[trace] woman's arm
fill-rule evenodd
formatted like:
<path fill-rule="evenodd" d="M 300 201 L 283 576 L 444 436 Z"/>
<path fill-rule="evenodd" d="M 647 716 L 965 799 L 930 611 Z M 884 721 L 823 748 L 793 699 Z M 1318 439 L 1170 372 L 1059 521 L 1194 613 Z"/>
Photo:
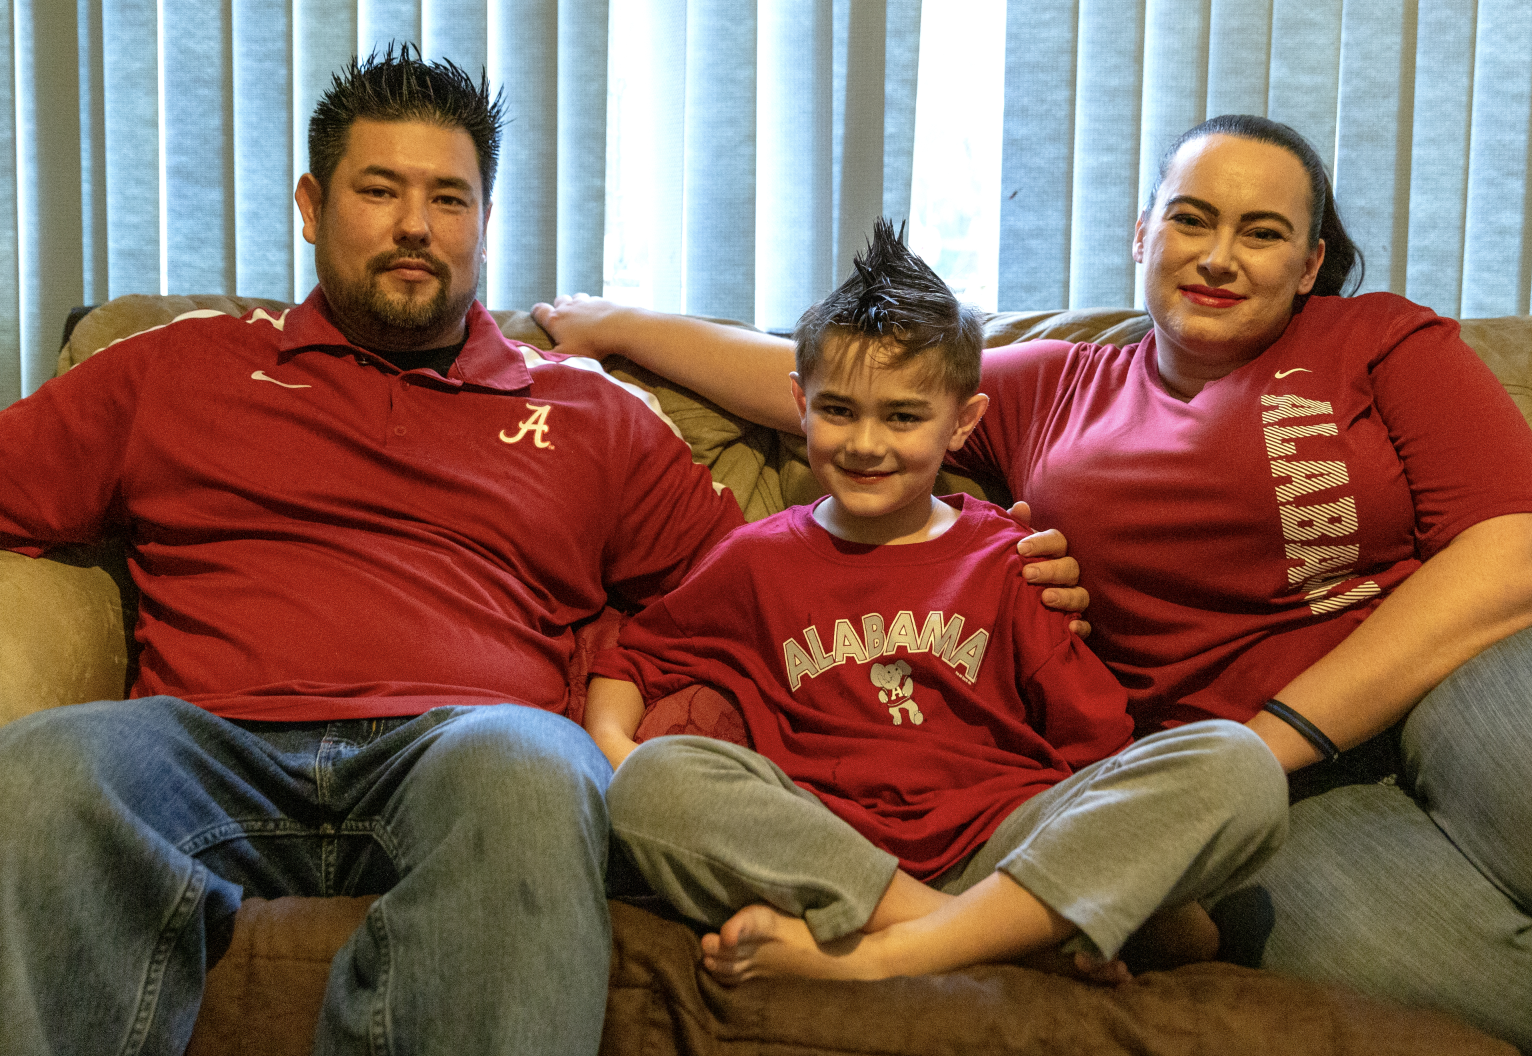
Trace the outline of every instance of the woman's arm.
<path fill-rule="evenodd" d="M 703 396 L 736 415 L 781 431 L 802 434 L 801 420 L 791 393 L 788 375 L 794 368 L 794 347 L 791 341 L 760 332 L 694 318 L 625 306 L 583 294 L 558 296 L 552 304 L 538 303 L 530 310 L 534 320 L 550 335 L 561 352 L 601 359 L 617 353 Z"/>
<path fill-rule="evenodd" d="M 1342 749 L 1358 744 L 1393 724 L 1457 667 L 1499 640 L 1532 625 L 1532 514 L 1514 514 L 1487 519 L 1464 530 L 1395 589 L 1361 625 L 1333 650 L 1286 685 L 1277 698 L 1311 721 Z M 1263 711 L 1248 722 L 1289 772 L 1317 761 L 1321 755 L 1298 732 L 1277 717 Z"/>
<path fill-rule="evenodd" d="M 638 687 L 631 682 L 595 676 L 588 683 L 584 727 L 615 769 L 638 746 L 633 739 L 644 713 L 644 703 Z"/>

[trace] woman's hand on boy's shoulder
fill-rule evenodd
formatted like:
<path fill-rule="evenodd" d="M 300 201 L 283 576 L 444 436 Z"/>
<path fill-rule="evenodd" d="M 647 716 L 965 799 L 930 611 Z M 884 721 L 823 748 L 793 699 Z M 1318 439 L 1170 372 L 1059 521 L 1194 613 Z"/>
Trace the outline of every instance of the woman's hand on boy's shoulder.
<path fill-rule="evenodd" d="M 1031 560 L 1023 566 L 1022 573 L 1027 582 L 1043 588 L 1040 599 L 1045 607 L 1068 613 L 1083 613 L 1089 605 L 1089 592 L 1079 585 L 1079 566 L 1077 561 L 1068 555 L 1068 541 L 1056 528 L 1030 534 L 1017 543 L 1018 554 Z M 1022 528 L 1031 529 L 1030 505 L 1018 500 L 1010 509 L 1010 515 Z M 1081 617 L 1071 621 L 1070 629 L 1081 638 L 1089 637 L 1091 625 Z"/>

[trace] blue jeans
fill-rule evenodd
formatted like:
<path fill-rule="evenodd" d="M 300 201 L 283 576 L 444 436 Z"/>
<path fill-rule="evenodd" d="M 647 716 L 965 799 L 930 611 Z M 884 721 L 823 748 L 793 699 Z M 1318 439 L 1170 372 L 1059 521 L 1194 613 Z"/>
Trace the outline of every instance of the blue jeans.
<path fill-rule="evenodd" d="M 1460 668 L 1415 707 L 1403 729 L 1404 768 L 1398 784 L 1351 784 L 1298 803 L 1292 808 L 1290 839 L 1254 880 L 1270 897 L 1275 923 L 1264 947 L 1263 967 L 1316 980 L 1343 983 L 1373 995 L 1453 1012 L 1469 1022 L 1532 1053 L 1532 630 L 1504 640 Z"/>
<path fill-rule="evenodd" d="M 315 1045 L 318 1053 L 596 1053 L 605 1005 L 611 931 L 602 887 L 609 831 L 603 796 L 611 769 L 583 731 L 563 717 L 517 705 L 446 707 L 412 718 L 295 724 L 230 723 L 178 699 L 162 697 L 74 706 L 36 713 L 0 729 L 0 1014 L 6 1053 L 181 1054 L 191 1036 L 210 956 L 221 952 L 242 896 L 381 894 L 333 963 Z"/>

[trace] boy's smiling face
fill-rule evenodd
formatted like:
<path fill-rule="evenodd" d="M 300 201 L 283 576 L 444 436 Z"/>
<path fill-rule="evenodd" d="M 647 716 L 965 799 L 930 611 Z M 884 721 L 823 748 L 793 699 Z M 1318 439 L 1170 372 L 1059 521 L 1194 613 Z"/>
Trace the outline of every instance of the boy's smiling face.
<path fill-rule="evenodd" d="M 937 507 L 930 493 L 947 452 L 960 449 L 987 408 L 988 398 L 981 393 L 965 399 L 933 383 L 920 357 L 899 367 L 882 367 L 877 346 L 863 350 L 849 340 L 828 340 L 821 366 L 806 382 L 793 373 L 792 386 L 807 437 L 809 466 L 832 497 L 815 510 L 815 520 L 836 536 L 854 542 L 877 544 L 920 542 L 939 534 L 952 522 Z"/>

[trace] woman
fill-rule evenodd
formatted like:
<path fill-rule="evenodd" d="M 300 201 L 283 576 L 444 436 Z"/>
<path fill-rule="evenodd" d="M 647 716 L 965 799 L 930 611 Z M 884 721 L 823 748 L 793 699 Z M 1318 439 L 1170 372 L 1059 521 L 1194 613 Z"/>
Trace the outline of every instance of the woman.
<path fill-rule="evenodd" d="M 993 407 L 958 460 L 968 468 L 997 472 L 1081 553 L 1097 634 L 1092 644 L 1128 687 L 1140 732 L 1215 715 L 1247 721 L 1291 773 L 1403 724 L 1399 784 L 1348 784 L 1295 805 L 1292 837 L 1258 879 L 1276 913 L 1261 964 L 1455 1012 L 1484 1029 L 1532 1049 L 1532 659 L 1532 603 L 1532 435 L 1501 387 L 1457 336 L 1455 324 L 1392 294 L 1339 297 L 1358 256 L 1340 223 L 1321 162 L 1293 130 L 1260 117 L 1218 117 L 1186 133 L 1168 152 L 1133 239 L 1154 331 L 1129 348 L 1037 342 L 987 354 L 984 383 Z M 775 339 L 586 300 L 563 299 L 534 313 L 560 342 L 597 355 L 619 350 L 747 417 L 790 429 L 786 380 L 792 349 Z M 1234 940 L 1252 939 L 1232 907 L 1220 920 Z"/>

